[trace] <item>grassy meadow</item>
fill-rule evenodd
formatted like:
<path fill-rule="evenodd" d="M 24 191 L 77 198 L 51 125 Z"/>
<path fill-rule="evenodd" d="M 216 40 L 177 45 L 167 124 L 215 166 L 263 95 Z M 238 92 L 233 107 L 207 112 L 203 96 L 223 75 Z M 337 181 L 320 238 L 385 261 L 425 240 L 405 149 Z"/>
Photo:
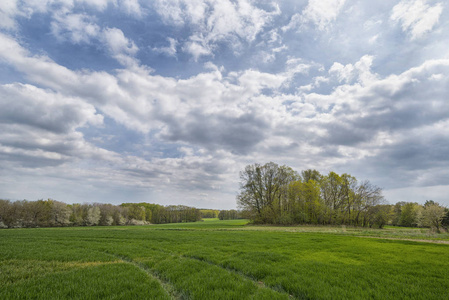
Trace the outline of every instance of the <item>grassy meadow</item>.
<path fill-rule="evenodd" d="M 449 234 L 434 235 L 424 229 L 390 228 L 379 230 L 362 228 L 305 226 L 291 227 L 248 226 L 244 220 L 221 221 L 213 219 L 204 222 L 140 226 L 15 229 L 0 230 L 0 299 L 258 299 L 447 299 L 449 295 Z"/>

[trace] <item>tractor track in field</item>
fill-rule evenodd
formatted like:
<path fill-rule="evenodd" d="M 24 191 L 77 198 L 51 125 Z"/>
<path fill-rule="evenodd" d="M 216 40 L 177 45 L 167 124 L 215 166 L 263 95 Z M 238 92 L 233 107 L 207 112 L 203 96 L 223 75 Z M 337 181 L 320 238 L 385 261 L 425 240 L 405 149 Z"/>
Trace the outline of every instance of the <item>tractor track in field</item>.
<path fill-rule="evenodd" d="M 398 241 L 403 241 L 418 242 L 423 243 L 442 244 L 449 244 L 449 241 L 447 240 L 437 240 L 417 239 L 403 238 L 387 237 L 367 236 L 360 235 L 356 235 L 356 237 L 366 238 L 379 239 L 389 240 Z"/>
<path fill-rule="evenodd" d="M 114 253 L 106 252 L 101 251 L 103 253 L 112 256 L 122 261 L 122 262 L 130 264 L 140 269 L 145 272 L 148 276 L 157 280 L 161 285 L 170 297 L 175 300 L 184 300 L 189 298 L 186 297 L 178 291 L 169 283 L 162 279 L 159 275 L 154 272 L 149 268 L 143 264 L 137 262 L 133 260 L 127 256 L 119 255 Z M 300 298 L 294 296 L 284 291 L 284 290 L 273 287 L 267 286 L 263 281 L 259 281 L 250 276 L 247 275 L 242 272 L 235 269 L 227 268 L 208 260 L 192 256 L 188 256 L 179 254 L 172 253 L 170 254 L 175 255 L 185 259 L 189 259 L 205 263 L 217 267 L 226 271 L 229 273 L 237 275 L 252 282 L 257 288 L 268 289 L 278 293 L 283 294 L 287 296 L 291 299 L 305 299 L 304 297 Z"/>
<path fill-rule="evenodd" d="M 108 252 L 101 252 L 114 257 L 125 263 L 132 265 L 137 268 L 141 270 L 149 277 L 156 280 L 162 287 L 169 297 L 174 300 L 184 300 L 188 298 L 186 297 L 177 290 L 176 290 L 174 286 L 160 277 L 159 275 L 143 264 L 133 260 L 129 257 Z"/>
<path fill-rule="evenodd" d="M 217 264 L 209 260 L 193 256 L 189 256 L 181 255 L 181 257 L 198 261 L 206 263 L 210 265 L 215 266 L 224 270 L 230 273 L 235 274 L 244 278 L 254 283 L 258 288 L 269 289 L 275 292 L 286 295 L 291 299 L 301 299 L 299 298 L 294 297 L 296 296 L 290 294 L 283 290 L 268 286 L 262 281 L 255 280 L 253 277 L 249 276 L 238 270 L 225 267 L 219 264 Z"/>

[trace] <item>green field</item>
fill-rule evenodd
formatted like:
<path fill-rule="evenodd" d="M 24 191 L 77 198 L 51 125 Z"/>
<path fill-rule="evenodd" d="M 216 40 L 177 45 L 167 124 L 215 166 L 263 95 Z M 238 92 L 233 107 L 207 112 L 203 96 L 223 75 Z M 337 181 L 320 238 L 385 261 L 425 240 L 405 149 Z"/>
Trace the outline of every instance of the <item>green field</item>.
<path fill-rule="evenodd" d="M 285 227 L 247 226 L 243 220 L 224 221 L 208 220 L 204 222 L 127 227 L 91 227 L 16 229 L 0 230 L 0 299 L 248 299 L 447 299 L 449 295 L 449 241 L 448 235 L 430 235 L 425 229 L 411 229 L 389 228 L 378 230 L 338 227 Z M 440 243 L 420 242 L 433 239 Z"/>

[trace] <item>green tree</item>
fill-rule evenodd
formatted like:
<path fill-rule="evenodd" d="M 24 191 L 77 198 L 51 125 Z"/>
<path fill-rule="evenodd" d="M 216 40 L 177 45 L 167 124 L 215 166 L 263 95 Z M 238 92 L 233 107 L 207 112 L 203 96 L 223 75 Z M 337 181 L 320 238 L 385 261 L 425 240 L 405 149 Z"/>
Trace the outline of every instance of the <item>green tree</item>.
<path fill-rule="evenodd" d="M 444 228 L 449 229 L 449 209 L 447 208 L 445 208 L 445 214 L 443 218 L 441 223 Z"/>
<path fill-rule="evenodd" d="M 421 212 L 421 225 L 435 229 L 437 233 L 438 233 L 442 232 L 440 230 L 442 225 L 442 221 L 446 213 L 445 208 L 434 202 L 435 201 L 429 200 L 431 201 L 426 201 L 426 202 L 422 211 Z"/>
<path fill-rule="evenodd" d="M 406 202 L 401 208 L 401 216 L 399 221 L 399 225 L 402 226 L 409 227 L 413 227 L 418 226 L 420 209 L 422 209 L 422 207 L 417 203 Z"/>
<path fill-rule="evenodd" d="M 240 192 L 237 198 L 238 206 L 244 210 L 251 212 L 252 219 L 256 222 L 267 223 L 274 223 L 279 222 L 286 204 L 285 202 L 288 192 L 288 186 L 291 181 L 295 180 L 298 176 L 290 167 L 284 166 L 280 166 L 272 162 L 263 165 L 257 164 L 246 166 L 245 170 L 240 173 Z"/>
<path fill-rule="evenodd" d="M 376 205 L 369 208 L 369 213 L 367 214 L 367 218 L 368 226 L 371 227 L 383 228 L 384 225 L 388 224 L 391 219 L 392 215 L 392 206 L 387 204 L 382 204 L 384 205 Z"/>
<path fill-rule="evenodd" d="M 321 193 L 325 204 L 327 209 L 326 213 L 327 217 L 327 223 L 332 224 L 339 223 L 340 215 L 342 209 L 343 201 L 343 191 L 342 186 L 343 180 L 338 174 L 334 172 L 330 172 L 328 175 L 323 177 L 321 181 Z"/>

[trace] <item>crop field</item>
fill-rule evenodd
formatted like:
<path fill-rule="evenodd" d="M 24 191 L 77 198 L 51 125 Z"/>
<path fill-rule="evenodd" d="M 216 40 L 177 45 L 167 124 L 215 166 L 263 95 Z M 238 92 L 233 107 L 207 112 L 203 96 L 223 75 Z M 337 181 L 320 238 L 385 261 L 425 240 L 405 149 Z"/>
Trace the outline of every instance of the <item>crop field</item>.
<path fill-rule="evenodd" d="M 449 239 L 447 234 L 429 235 L 426 230 L 389 228 L 381 230 L 373 230 L 339 227 L 285 227 L 247 226 L 244 220 L 219 221 L 209 220 L 204 222 L 141 226 L 15 229 L 0 230 L 0 299 L 248 299 L 449 299 Z"/>

